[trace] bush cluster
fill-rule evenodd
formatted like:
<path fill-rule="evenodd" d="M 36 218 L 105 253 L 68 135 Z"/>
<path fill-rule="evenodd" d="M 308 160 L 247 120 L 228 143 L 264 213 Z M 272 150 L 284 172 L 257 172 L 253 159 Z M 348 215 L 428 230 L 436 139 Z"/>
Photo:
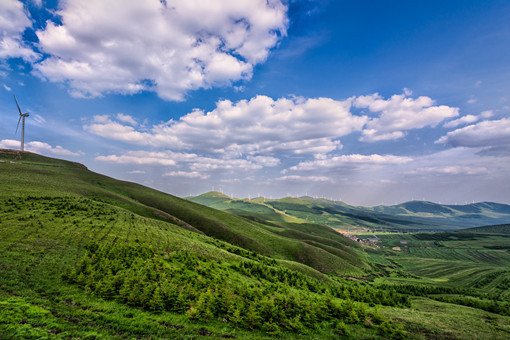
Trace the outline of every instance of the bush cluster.
<path fill-rule="evenodd" d="M 145 246 L 113 245 L 102 245 L 93 244 L 88 247 L 88 252 L 78 263 L 63 274 L 63 278 L 69 282 L 77 284 L 106 299 L 116 299 L 126 304 L 155 312 L 168 311 L 183 313 L 191 320 L 203 321 L 216 320 L 227 322 L 234 326 L 249 329 L 259 329 L 274 336 L 284 330 L 301 333 L 318 328 L 321 323 L 328 322 L 337 326 L 339 333 L 345 328 L 337 323 L 358 324 L 376 328 L 388 336 L 401 337 L 405 332 L 386 321 L 377 313 L 367 311 L 365 304 L 354 301 L 346 295 L 352 294 L 358 297 L 370 290 L 355 286 L 348 288 L 335 284 L 330 286 L 317 280 L 280 266 L 273 266 L 249 260 L 229 264 L 201 257 L 189 252 L 183 251 L 162 255 Z M 394 294 L 393 306 L 401 304 L 401 295 Z"/>

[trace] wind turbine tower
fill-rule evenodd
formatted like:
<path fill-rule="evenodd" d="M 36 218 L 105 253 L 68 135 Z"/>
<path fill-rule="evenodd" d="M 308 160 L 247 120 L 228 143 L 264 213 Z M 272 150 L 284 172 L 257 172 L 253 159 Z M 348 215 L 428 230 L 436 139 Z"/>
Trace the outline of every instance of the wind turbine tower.
<path fill-rule="evenodd" d="M 24 140 L 25 122 L 25 118 L 29 116 L 29 113 L 22 113 L 22 112 L 17 101 L 16 97 L 14 96 L 15 101 L 19 112 L 20 117 L 19 118 L 15 134 L 16 134 L 19 127 L 20 121 L 22 121 L 21 138 L 21 145 L 20 150 L 23 151 L 24 151 Z"/>

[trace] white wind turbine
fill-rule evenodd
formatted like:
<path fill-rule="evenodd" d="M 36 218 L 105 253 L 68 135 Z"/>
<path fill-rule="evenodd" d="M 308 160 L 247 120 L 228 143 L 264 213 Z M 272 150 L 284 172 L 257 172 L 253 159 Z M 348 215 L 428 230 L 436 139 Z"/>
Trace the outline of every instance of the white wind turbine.
<path fill-rule="evenodd" d="M 15 101 L 19 112 L 20 117 L 19 118 L 15 134 L 16 134 L 19 127 L 20 121 L 22 121 L 21 138 L 21 151 L 24 151 L 24 138 L 25 122 L 25 118 L 29 116 L 29 113 L 22 113 L 22 112 L 17 101 L 16 97 L 14 96 Z"/>

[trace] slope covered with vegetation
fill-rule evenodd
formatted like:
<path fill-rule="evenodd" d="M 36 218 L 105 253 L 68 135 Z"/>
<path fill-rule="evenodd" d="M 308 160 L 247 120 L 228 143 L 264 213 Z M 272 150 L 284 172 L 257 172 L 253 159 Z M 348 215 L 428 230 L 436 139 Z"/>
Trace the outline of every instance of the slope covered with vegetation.
<path fill-rule="evenodd" d="M 19 188 L 23 187 L 23 195 L 67 196 L 84 197 L 128 210 L 144 217 L 154 218 L 179 225 L 190 230 L 196 231 L 263 254 L 286 260 L 301 262 L 322 272 L 342 270 L 353 275 L 361 274 L 367 267 L 362 260 L 363 253 L 356 251 L 358 245 L 328 229 L 317 225 L 322 235 L 326 232 L 327 243 L 323 244 L 320 239 L 303 240 L 302 228 L 297 234 L 283 230 L 279 227 L 250 220 L 213 209 L 133 183 L 120 181 L 89 171 L 82 166 L 29 153 L 22 153 L 22 160 L 13 160 L 20 153 L 0 152 L 0 158 L 7 161 L 3 165 L 3 196 L 8 197 L 17 197 Z M 332 241 L 338 249 L 330 249 Z"/>
<path fill-rule="evenodd" d="M 286 334 L 291 337 L 298 337 L 302 334 L 320 334 L 328 339 L 347 332 L 379 336 L 399 336 L 405 333 L 399 326 L 381 316 L 372 306 L 379 305 L 401 307 L 409 305 L 408 298 L 393 291 L 374 289 L 369 285 L 325 275 L 309 266 L 293 261 L 287 253 L 277 253 L 288 244 L 303 244 L 304 252 L 296 250 L 304 262 L 316 260 L 306 253 L 306 242 L 270 231 L 262 224 L 200 206 L 150 189 L 95 174 L 76 164 L 61 162 L 26 153 L 18 160 L 16 154 L 3 154 L 5 162 L 0 163 L 0 271 L 2 279 L 0 286 L 0 334 L 7 337 L 78 337 L 83 338 L 110 337 L 160 337 L 169 338 L 209 336 L 250 338 Z M 351 273 L 353 267 L 362 272 L 366 270 L 351 263 L 360 259 L 351 254 L 352 260 L 339 258 L 333 243 L 323 248 L 310 245 L 308 249 L 315 248 L 345 263 L 335 268 L 335 260 L 320 259 L 317 266 L 327 272 Z M 209 231 L 202 226 L 207 222 L 219 224 L 213 227 L 231 228 L 245 239 L 239 241 L 225 237 L 230 243 L 204 235 Z M 264 252 L 264 242 L 272 242 L 271 258 L 249 249 L 258 242 Z M 265 232 L 265 239 L 249 239 L 253 231 L 243 234 L 243 228 L 258 228 L 259 233 Z M 171 204 L 181 204 L 183 212 Z M 217 221 L 222 215 L 225 221 L 220 225 Z M 25 154 L 30 157 L 29 164 L 25 163 Z M 351 250 L 337 250 L 349 255 Z M 235 246 L 236 241 L 247 248 Z"/>

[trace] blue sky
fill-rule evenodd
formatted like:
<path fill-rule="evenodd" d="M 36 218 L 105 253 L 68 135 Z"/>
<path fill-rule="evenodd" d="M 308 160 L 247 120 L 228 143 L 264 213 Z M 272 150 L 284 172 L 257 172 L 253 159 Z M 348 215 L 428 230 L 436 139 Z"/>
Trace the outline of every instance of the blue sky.
<path fill-rule="evenodd" d="M 335 199 L 358 205 L 392 204 L 414 199 L 456 204 L 477 201 L 510 202 L 510 10 L 509 1 L 271 1 L 183 0 L 152 1 L 4 0 L 0 5 L 0 148 L 19 148 L 19 134 L 14 134 L 19 116 L 12 96 L 16 95 L 23 111 L 31 112 L 26 121 L 25 149 L 49 156 L 82 162 L 94 171 L 125 180 L 134 181 L 179 196 L 195 195 L 214 189 L 236 197 L 274 197 L 309 195 Z"/>

